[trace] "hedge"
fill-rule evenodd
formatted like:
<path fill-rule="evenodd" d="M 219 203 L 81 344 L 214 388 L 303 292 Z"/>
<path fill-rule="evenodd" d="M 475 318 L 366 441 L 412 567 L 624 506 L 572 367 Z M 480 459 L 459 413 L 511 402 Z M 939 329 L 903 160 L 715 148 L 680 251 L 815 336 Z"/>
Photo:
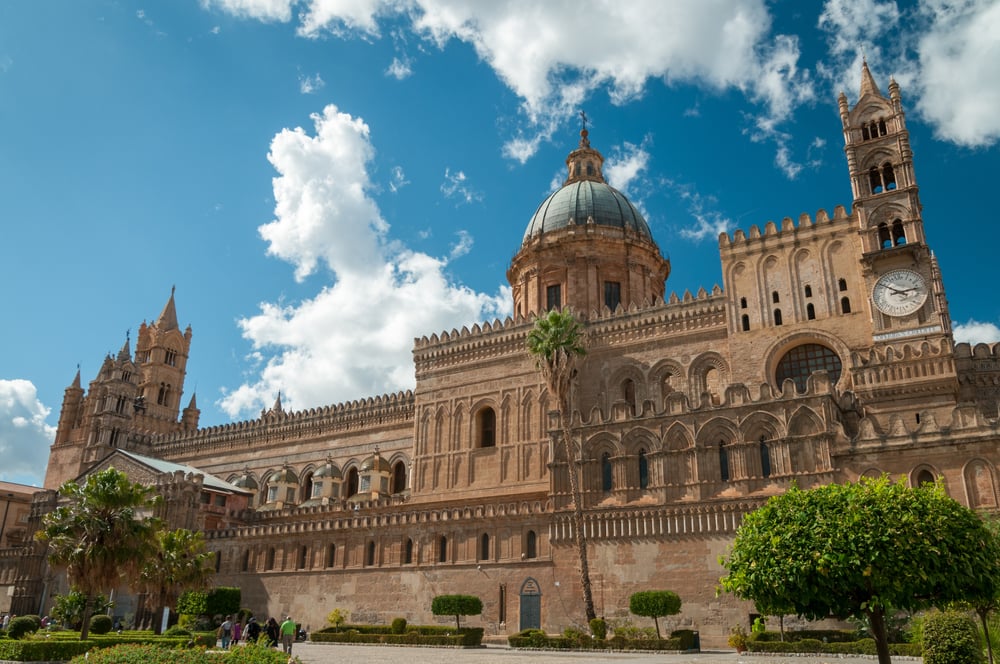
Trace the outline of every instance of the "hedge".
<path fill-rule="evenodd" d="M 680 651 L 693 649 L 693 632 L 688 636 L 676 635 L 666 639 L 626 639 L 622 637 L 616 637 L 606 640 L 590 639 L 585 641 L 562 636 L 549 636 L 540 630 L 527 630 L 508 637 L 508 644 L 513 648 L 539 648 L 564 650 L 569 649 L 622 650 Z"/>
<path fill-rule="evenodd" d="M 874 639 L 869 638 L 850 642 L 825 642 L 815 639 L 802 639 L 795 641 L 770 641 L 751 638 L 747 643 L 748 651 L 756 653 L 813 653 L 822 654 L 877 655 Z M 922 657 L 922 651 L 920 644 L 906 643 L 889 645 L 891 655 L 901 656 Z"/>
<path fill-rule="evenodd" d="M 349 626 L 338 628 L 328 628 L 310 633 L 310 640 L 316 642 L 361 643 L 396 644 L 477 647 L 481 645 L 484 632 L 483 628 L 463 628 L 459 630 L 434 626 L 408 626 L 404 634 L 394 634 L 388 626 L 369 626 L 359 629 Z"/>
<path fill-rule="evenodd" d="M 93 640 L 82 641 L 78 638 L 74 640 L 55 640 L 51 639 L 39 640 L 20 640 L 4 639 L 0 640 L 0 659 L 20 661 L 49 661 L 68 660 L 76 656 L 84 654 L 97 645 Z"/>

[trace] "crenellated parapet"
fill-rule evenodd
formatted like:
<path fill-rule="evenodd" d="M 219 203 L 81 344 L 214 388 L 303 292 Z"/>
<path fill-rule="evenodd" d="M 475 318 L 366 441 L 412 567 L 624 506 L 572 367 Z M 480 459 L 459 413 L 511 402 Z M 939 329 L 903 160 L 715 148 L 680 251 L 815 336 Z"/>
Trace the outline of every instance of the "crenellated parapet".
<path fill-rule="evenodd" d="M 315 436 L 406 424 L 412 421 L 414 410 L 414 396 L 411 390 L 300 411 L 274 413 L 268 412 L 260 418 L 205 428 L 191 434 L 178 433 L 158 439 L 151 446 L 154 455 L 165 456 L 216 448 L 223 449 L 245 448 L 248 439 L 277 443 Z"/>
<path fill-rule="evenodd" d="M 416 375 L 418 380 L 429 372 L 460 365 L 489 361 L 524 353 L 525 339 L 531 328 L 531 323 L 523 319 L 515 321 L 508 316 L 504 321 L 497 320 L 474 324 L 471 328 L 464 326 L 460 330 L 454 329 L 415 339 L 413 354 Z"/>
<path fill-rule="evenodd" d="M 953 382 L 956 377 L 955 357 L 948 337 L 941 337 L 937 344 L 926 340 L 916 343 L 902 342 L 885 346 L 871 348 L 867 353 L 851 353 L 851 373 L 854 389 L 859 394 L 870 398 L 898 393 L 918 391 L 918 383 L 936 383 L 935 390 L 954 390 Z"/>
<path fill-rule="evenodd" d="M 852 223 L 852 217 L 848 215 L 843 205 L 836 205 L 832 219 L 824 208 L 817 212 L 815 219 L 807 213 L 800 214 L 797 225 L 789 216 L 782 220 L 780 228 L 772 221 L 765 222 L 763 233 L 758 225 L 751 225 L 747 232 L 737 228 L 731 237 L 726 231 L 719 235 L 720 250 L 723 254 L 737 252 L 759 250 L 760 245 L 794 241 L 800 242 L 810 235 L 826 234 L 839 231 Z"/>
<path fill-rule="evenodd" d="M 966 342 L 955 345 L 954 354 L 956 369 L 958 374 L 960 403 L 976 403 L 985 416 L 996 417 L 1000 414 L 1000 343 L 989 344 L 981 343 L 972 346 Z"/>

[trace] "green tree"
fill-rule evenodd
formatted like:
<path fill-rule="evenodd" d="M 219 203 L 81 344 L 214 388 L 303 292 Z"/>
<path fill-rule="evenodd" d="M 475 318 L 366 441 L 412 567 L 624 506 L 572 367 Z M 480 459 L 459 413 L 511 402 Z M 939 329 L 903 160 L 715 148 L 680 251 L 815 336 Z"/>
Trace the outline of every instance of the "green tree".
<path fill-rule="evenodd" d="M 940 484 L 912 488 L 884 477 L 877 479 L 862 478 L 858 483 L 834 484 L 806 491 L 794 487 L 744 518 L 728 557 L 719 560 L 729 573 L 720 580 L 723 589 L 763 607 L 790 607 L 796 614 L 811 619 L 856 617 L 867 621 L 874 637 L 880 664 L 890 663 L 885 615 L 888 609 L 914 610 L 996 593 L 993 569 L 1000 554 L 997 544 L 978 515 L 949 498 Z"/>
<path fill-rule="evenodd" d="M 567 463 L 573 509 L 572 515 L 573 535 L 578 555 L 585 610 L 588 622 L 596 618 L 590 577 L 586 535 L 583 526 L 583 508 L 576 461 L 570 430 L 570 395 L 572 382 L 575 376 L 577 359 L 587 354 L 583 344 L 583 328 L 569 310 L 550 310 L 545 316 L 537 318 L 527 338 L 527 350 L 535 359 L 551 398 L 555 401 L 560 423 L 560 434 Z"/>
<path fill-rule="evenodd" d="M 86 595 L 75 589 L 64 595 L 55 595 L 51 616 L 62 624 L 73 629 L 79 629 L 82 624 L 83 616 L 86 600 Z M 103 596 L 99 594 L 94 597 L 91 607 L 91 614 L 101 614 L 114 605 Z"/>
<path fill-rule="evenodd" d="M 65 568 L 71 584 L 86 597 L 80 639 L 88 637 L 91 609 L 97 595 L 124 580 L 131 583 L 137 580 L 141 563 L 155 551 L 155 534 L 159 522 L 151 514 L 158 501 L 152 489 L 129 481 L 126 475 L 112 468 L 89 475 L 85 484 L 69 481 L 59 488 L 61 504 L 43 518 L 43 527 L 35 537 L 48 544 L 48 560 L 53 567 Z"/>
<path fill-rule="evenodd" d="M 142 584 L 160 612 L 175 602 L 181 592 L 188 589 L 204 587 L 214 572 L 214 554 L 206 551 L 203 534 L 183 529 L 175 530 L 159 530 L 156 535 L 157 551 L 144 561 L 140 574 Z M 154 633 L 160 634 L 162 625 L 161 620 L 154 620 Z"/>
<path fill-rule="evenodd" d="M 629 599 L 629 611 L 636 615 L 653 618 L 658 638 L 662 638 L 657 618 L 677 614 L 681 607 L 681 599 L 676 593 L 666 590 L 658 591 L 643 591 L 632 594 Z"/>
<path fill-rule="evenodd" d="M 457 629 L 461 629 L 460 624 L 460 616 L 465 615 L 477 615 L 481 613 L 483 608 L 482 601 L 477 596 L 465 595 L 441 595 L 433 598 L 432 603 L 432 613 L 435 615 L 454 615 L 456 618 L 456 623 Z"/>

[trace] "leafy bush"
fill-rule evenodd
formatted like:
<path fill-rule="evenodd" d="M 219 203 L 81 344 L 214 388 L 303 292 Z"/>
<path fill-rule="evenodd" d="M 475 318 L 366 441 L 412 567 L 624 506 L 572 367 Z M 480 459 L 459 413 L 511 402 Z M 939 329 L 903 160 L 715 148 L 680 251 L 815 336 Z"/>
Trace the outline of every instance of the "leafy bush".
<path fill-rule="evenodd" d="M 978 664 L 984 661 L 975 624 L 968 616 L 954 612 L 943 612 L 927 615 L 923 625 L 923 652 L 924 664 Z"/>
<path fill-rule="evenodd" d="M 681 649 L 686 651 L 693 650 L 700 650 L 700 637 L 698 636 L 698 632 L 688 629 L 682 629 L 678 630 L 674 630 L 670 635 L 670 639 L 677 639 L 680 641 Z"/>
<path fill-rule="evenodd" d="M 404 634 L 406 631 L 407 622 L 405 618 L 399 618 L 393 619 L 391 626 L 391 633 L 396 634 Z"/>
<path fill-rule="evenodd" d="M 93 634 L 98 635 L 106 634 L 110 632 L 113 626 L 112 620 L 109 616 L 102 614 L 91 617 L 90 630 Z"/>
<path fill-rule="evenodd" d="M 33 615 L 22 615 L 11 619 L 8 626 L 7 634 L 10 639 L 22 639 L 28 634 L 36 632 L 40 629 L 41 624 L 40 617 Z"/>
<path fill-rule="evenodd" d="M 226 653 L 222 661 L 226 664 L 285 664 L 289 661 L 299 662 L 299 659 L 290 660 L 282 651 L 271 648 L 265 645 L 263 646 L 256 644 L 248 644 L 244 646 L 232 649 Z"/>
<path fill-rule="evenodd" d="M 196 616 L 208 613 L 207 608 L 207 593 L 199 590 L 190 590 L 182 593 L 179 597 L 177 603 L 177 612 L 183 615 Z"/>
<path fill-rule="evenodd" d="M 205 613 L 213 616 L 218 615 L 232 615 L 238 613 L 240 609 L 241 597 L 241 590 L 237 587 L 216 587 L 208 592 L 206 600 L 206 608 Z"/>
<path fill-rule="evenodd" d="M 606 638 L 607 634 L 607 624 L 605 620 L 601 618 L 595 618 L 590 621 L 589 625 L 592 635 L 597 639 L 602 640 Z"/>
<path fill-rule="evenodd" d="M 326 617 L 327 622 L 331 627 L 338 628 L 342 627 L 346 622 L 349 615 L 349 612 L 343 609 L 335 608 Z"/>
<path fill-rule="evenodd" d="M 163 636 L 168 637 L 191 637 L 191 631 L 182 627 L 176 625 L 169 628 L 164 632 L 163 631 Z"/>
<path fill-rule="evenodd" d="M 0 660 L 23 661 L 65 661 L 78 655 L 82 655 L 95 646 L 95 642 L 90 640 L 81 641 L 78 637 L 72 640 L 57 640 L 53 639 L 35 640 L 22 640 L 0 639 Z"/>

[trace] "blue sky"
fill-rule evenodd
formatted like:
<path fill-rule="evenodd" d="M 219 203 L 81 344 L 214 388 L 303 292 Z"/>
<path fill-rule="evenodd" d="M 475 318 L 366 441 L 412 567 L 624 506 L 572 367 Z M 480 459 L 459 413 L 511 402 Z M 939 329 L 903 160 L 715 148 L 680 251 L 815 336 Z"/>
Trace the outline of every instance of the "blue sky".
<path fill-rule="evenodd" d="M 412 388 L 412 338 L 510 314 L 505 272 L 534 209 L 563 180 L 565 155 L 577 144 L 581 108 L 590 119 L 591 143 L 605 155 L 607 177 L 642 209 L 673 268 L 666 290 L 681 294 L 721 282 L 717 234 L 851 203 L 836 94 L 856 98 L 863 52 L 884 92 L 891 74 L 902 86 L 929 242 L 940 260 L 959 339 L 1000 341 L 991 180 L 1000 170 L 1000 4 L 993 2 L 830 0 L 822 4 L 785 1 L 568 2 L 441 0 L 166 0 L 143 2 L 96 0 L 14 0 L 0 5 L 0 280 L 5 323 L 0 328 L 0 480 L 40 484 L 62 397 L 79 364 L 85 385 L 141 321 L 155 319 L 175 285 L 178 318 L 194 330 L 184 402 L 196 391 L 203 426 L 254 417 L 280 393 L 293 410 Z"/>

